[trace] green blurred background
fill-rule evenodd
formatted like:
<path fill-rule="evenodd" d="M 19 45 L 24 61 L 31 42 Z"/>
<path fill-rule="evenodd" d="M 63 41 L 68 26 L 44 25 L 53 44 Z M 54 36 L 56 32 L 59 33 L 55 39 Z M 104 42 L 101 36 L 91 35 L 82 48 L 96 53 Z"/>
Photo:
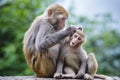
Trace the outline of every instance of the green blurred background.
<path fill-rule="evenodd" d="M 43 13 L 46 7 L 52 3 L 56 2 L 61 4 L 62 5 L 65 6 L 65 2 L 64 5 L 61 3 L 65 0 L 0 0 L 0 76 L 13 76 L 23 75 L 21 76 L 30 75 L 34 75 L 34 74 L 29 68 L 25 60 L 22 49 L 22 42 L 24 35 L 25 32 L 29 27 L 31 23 L 35 18 L 37 16 Z M 93 52 L 95 53 L 99 66 L 97 74 L 98 73 L 105 74 L 111 76 L 120 76 L 120 31 L 119 26 L 120 28 L 120 23 L 119 19 L 114 19 L 112 13 L 107 13 L 107 12 L 103 14 L 104 13 L 93 14 L 95 15 L 91 18 L 86 16 L 78 15 L 80 14 L 76 15 L 74 11 L 75 9 L 74 4 L 70 4 L 67 10 L 69 12 L 70 16 L 67 21 L 67 26 L 71 25 L 72 24 L 76 25 L 77 24 L 81 24 L 83 27 L 87 37 L 87 41 L 84 46 L 85 49 L 88 53 Z M 84 10 L 84 7 L 81 8 Z M 79 5 L 78 10 L 80 6 L 81 5 Z"/>

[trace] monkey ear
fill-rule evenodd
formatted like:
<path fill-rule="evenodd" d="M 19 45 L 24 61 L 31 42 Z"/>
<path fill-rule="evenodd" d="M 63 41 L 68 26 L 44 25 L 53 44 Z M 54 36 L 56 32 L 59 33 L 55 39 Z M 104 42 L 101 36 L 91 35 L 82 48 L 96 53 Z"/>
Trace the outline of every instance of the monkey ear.
<path fill-rule="evenodd" d="M 48 16 L 50 17 L 52 14 L 52 10 L 50 8 L 48 11 Z"/>
<path fill-rule="evenodd" d="M 79 30 L 83 31 L 83 28 L 82 27 L 78 27 Z"/>
<path fill-rule="evenodd" d="M 82 31 L 83 31 L 83 29 L 82 25 L 78 25 L 77 28 Z"/>

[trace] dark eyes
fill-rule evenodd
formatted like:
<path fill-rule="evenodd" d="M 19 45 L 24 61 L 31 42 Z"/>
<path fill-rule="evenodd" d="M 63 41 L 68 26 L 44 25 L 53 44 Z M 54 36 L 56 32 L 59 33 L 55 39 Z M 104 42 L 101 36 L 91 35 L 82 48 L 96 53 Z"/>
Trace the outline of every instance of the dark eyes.
<path fill-rule="evenodd" d="M 74 35 L 75 39 L 77 36 L 78 35 Z"/>
<path fill-rule="evenodd" d="M 81 38 L 78 38 L 78 40 L 81 40 Z"/>
<path fill-rule="evenodd" d="M 74 38 L 78 38 L 78 40 L 81 40 L 81 38 L 76 35 L 74 35 Z"/>

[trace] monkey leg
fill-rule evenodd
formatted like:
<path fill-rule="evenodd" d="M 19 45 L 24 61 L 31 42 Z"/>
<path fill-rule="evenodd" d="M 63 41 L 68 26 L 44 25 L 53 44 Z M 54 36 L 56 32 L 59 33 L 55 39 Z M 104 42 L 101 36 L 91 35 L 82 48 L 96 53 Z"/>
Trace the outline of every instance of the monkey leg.
<path fill-rule="evenodd" d="M 89 79 L 91 80 L 95 77 L 94 76 L 96 73 L 98 66 L 98 64 L 94 54 L 92 53 L 91 52 L 88 56 L 87 65 L 87 74 L 84 75 L 84 79 Z"/>
<path fill-rule="evenodd" d="M 32 54 L 31 61 L 32 62 L 29 62 L 31 68 L 35 73 L 37 78 L 38 77 L 47 77 L 45 78 L 49 77 L 50 78 L 51 76 L 52 78 L 55 72 L 56 67 L 54 62 L 52 58 L 50 58 L 48 54 L 44 53 L 44 55 L 42 55 L 42 56 L 37 53 L 33 55 Z"/>
<path fill-rule="evenodd" d="M 73 71 L 74 70 L 69 67 L 65 67 L 64 69 L 64 73 L 67 74 L 75 74 L 75 72 Z"/>
<path fill-rule="evenodd" d="M 74 70 L 69 67 L 65 67 L 64 69 L 64 73 L 66 74 L 62 74 L 62 78 L 66 79 L 75 78 L 75 72 L 73 71 Z"/>
<path fill-rule="evenodd" d="M 92 53 L 91 52 L 88 56 L 88 62 L 87 60 L 88 68 L 88 74 L 92 75 L 96 74 L 96 72 L 98 68 L 98 64 L 94 54 Z"/>

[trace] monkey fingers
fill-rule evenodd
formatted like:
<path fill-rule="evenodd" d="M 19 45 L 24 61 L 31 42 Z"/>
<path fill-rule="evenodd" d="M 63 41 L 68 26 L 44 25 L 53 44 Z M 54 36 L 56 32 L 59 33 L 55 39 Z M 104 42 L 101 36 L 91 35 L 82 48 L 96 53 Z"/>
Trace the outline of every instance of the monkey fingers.
<path fill-rule="evenodd" d="M 63 78 L 62 77 L 62 73 L 55 73 L 54 76 L 54 78 L 59 79 Z"/>
<path fill-rule="evenodd" d="M 76 78 L 83 79 L 85 73 L 80 71 L 76 76 Z"/>
<path fill-rule="evenodd" d="M 91 75 L 87 74 L 85 74 L 84 77 L 85 80 L 93 80 L 93 77 Z"/>
<path fill-rule="evenodd" d="M 71 26 L 66 29 L 71 32 L 71 35 L 75 32 L 77 28 L 75 26 Z"/>

